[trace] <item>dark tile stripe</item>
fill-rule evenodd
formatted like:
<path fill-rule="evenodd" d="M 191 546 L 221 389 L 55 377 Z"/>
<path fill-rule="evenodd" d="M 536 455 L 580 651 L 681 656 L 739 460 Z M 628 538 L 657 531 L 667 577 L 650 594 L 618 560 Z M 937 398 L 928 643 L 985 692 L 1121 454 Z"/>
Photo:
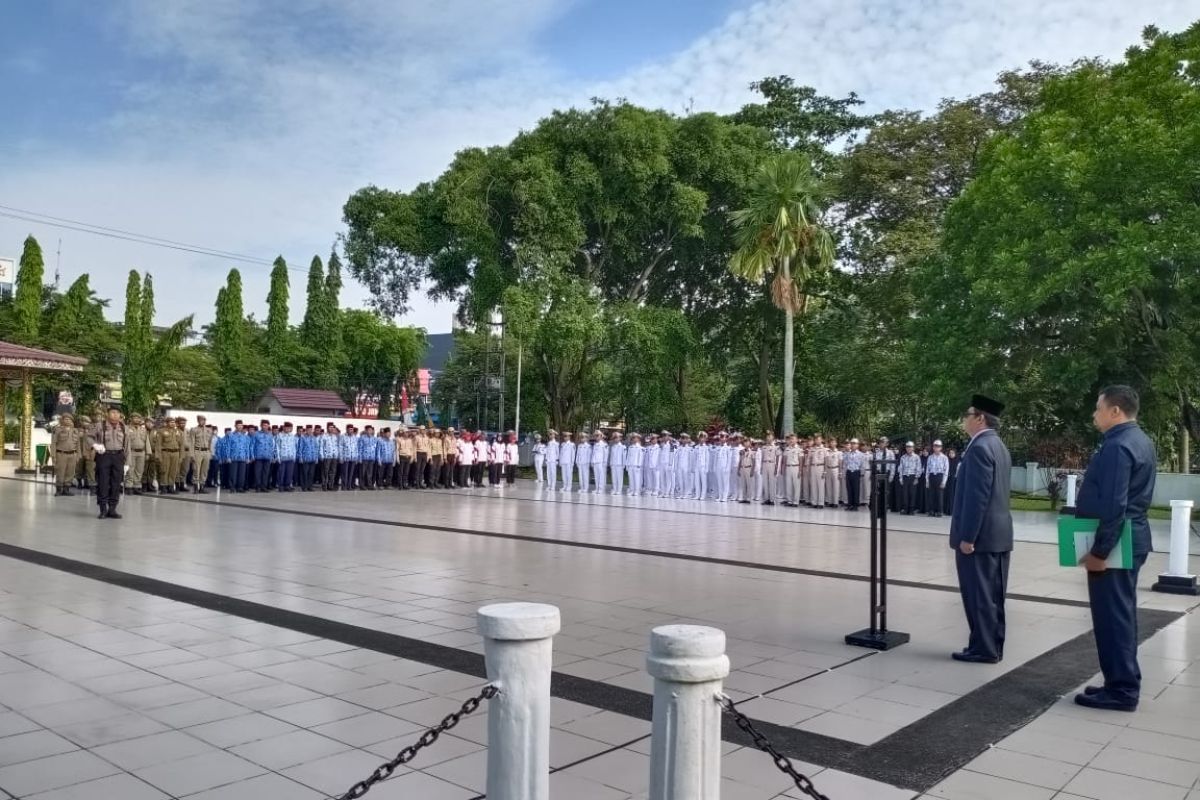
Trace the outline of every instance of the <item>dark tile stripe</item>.
<path fill-rule="evenodd" d="M 1061 696 L 1098 671 L 1090 632 L 1066 642 L 870 746 L 760 721 L 754 723 L 785 755 L 920 792 L 927 789 L 996 742 L 1033 720 Z M 479 654 L 213 593 L 1 542 L 0 555 L 129 589 L 482 678 L 486 676 L 483 657 Z M 644 720 L 651 719 L 652 695 L 562 673 L 554 673 L 550 690 L 554 696 Z M 1142 641 L 1183 614 L 1139 609 L 1140 636 Z M 752 742 L 726 718 L 722 734 L 725 740 L 745 746 Z"/>

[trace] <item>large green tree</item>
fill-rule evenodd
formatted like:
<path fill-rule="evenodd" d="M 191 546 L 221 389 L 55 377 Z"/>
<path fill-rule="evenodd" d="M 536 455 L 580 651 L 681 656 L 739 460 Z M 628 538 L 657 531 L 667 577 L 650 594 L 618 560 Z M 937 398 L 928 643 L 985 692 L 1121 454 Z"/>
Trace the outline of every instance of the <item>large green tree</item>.
<path fill-rule="evenodd" d="M 245 376 L 248 357 L 246 321 L 244 316 L 241 277 L 238 269 L 230 269 L 226 285 L 219 291 L 216 303 L 215 318 L 209 332 L 212 354 L 225 380 L 220 387 L 217 400 L 224 409 L 239 409 L 251 399 Z"/>
<path fill-rule="evenodd" d="M 1200 416 L 1196 409 L 1200 381 L 1200 197 L 1196 194 L 1195 165 L 1200 162 L 1200 24 L 1174 36 L 1148 27 L 1142 45 L 1130 49 L 1124 62 L 1110 66 L 1090 62 L 1045 82 L 1035 109 L 1018 127 L 985 147 L 977 175 L 947 214 L 943 253 L 927 261 L 919 344 L 926 349 L 932 391 L 960 397 L 971 386 L 991 387 L 1008 397 L 1015 421 L 1039 432 L 1085 426 L 1092 395 L 1101 384 L 1117 380 L 1135 383 L 1146 394 L 1146 425 L 1163 431 L 1183 425 L 1200 436 Z"/>
<path fill-rule="evenodd" d="M 42 312 L 44 281 L 44 265 L 41 247 L 35 238 L 30 234 L 25 240 L 17 274 L 15 280 L 15 289 L 13 303 L 13 338 L 20 344 L 35 346 L 39 343 L 39 328 Z"/>
<path fill-rule="evenodd" d="M 400 385 L 417 367 L 426 349 L 425 333 L 422 329 L 396 326 L 369 311 L 347 310 L 342 313 L 341 328 L 344 337 L 348 358 L 342 372 L 340 390 L 343 397 L 357 413 L 362 413 L 368 398 L 378 401 L 380 418 L 389 418 Z"/>

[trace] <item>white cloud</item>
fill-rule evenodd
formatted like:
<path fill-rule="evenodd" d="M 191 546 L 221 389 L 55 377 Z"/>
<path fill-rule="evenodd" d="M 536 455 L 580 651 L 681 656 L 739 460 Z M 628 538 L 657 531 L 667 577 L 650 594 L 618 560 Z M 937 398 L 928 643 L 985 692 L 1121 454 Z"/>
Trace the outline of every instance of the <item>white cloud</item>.
<path fill-rule="evenodd" d="M 313 253 L 326 257 L 347 195 L 367 182 L 400 189 L 437 175 L 460 147 L 504 142 L 556 106 L 586 103 L 591 96 L 618 96 L 680 112 L 692 101 L 695 109 L 731 110 L 750 99 L 749 81 L 784 72 L 831 95 L 857 91 L 872 107 L 931 107 L 942 97 L 986 90 L 997 72 L 1036 59 L 1066 62 L 1082 56 L 1118 57 L 1148 22 L 1172 31 L 1190 24 L 1195 0 L 1008 0 L 894 0 L 765 0 L 734 14 L 681 52 L 600 83 L 571 82 L 537 54 L 538 35 L 570 8 L 569 0 L 529 0 L 517 3 L 296 0 L 284 5 L 232 0 L 124 0 L 107 22 L 137 55 L 171 59 L 172 70 L 128 87 L 126 103 L 103 124 L 113 148 L 36 151 L 3 178 L 1 203 L 272 259 L 281 249 L 293 267 L 306 268 Z M 62 235 L 64 280 L 89 270 L 97 289 L 120 314 L 126 271 L 132 267 L 150 269 L 156 276 L 161 319 L 196 313 L 201 323 L 207 320 L 229 262 L 0 219 L 0 255 L 14 255 L 27 232 L 38 234 L 48 252 Z M 448 330 L 451 307 L 418 299 L 409 320 L 435 331 Z M 248 310 L 265 311 L 267 267 L 242 266 Z M 302 314 L 304 274 L 293 274 L 293 318 Z M 362 290 L 349 286 L 346 302 L 362 303 Z"/>

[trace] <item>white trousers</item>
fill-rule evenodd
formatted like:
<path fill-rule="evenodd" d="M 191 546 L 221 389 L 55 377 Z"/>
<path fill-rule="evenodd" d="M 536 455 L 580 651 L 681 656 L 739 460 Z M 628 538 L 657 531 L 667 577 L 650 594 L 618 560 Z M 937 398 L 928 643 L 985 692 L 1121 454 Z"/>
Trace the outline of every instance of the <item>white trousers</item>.
<path fill-rule="evenodd" d="M 562 486 L 563 491 L 570 492 L 573 481 L 573 464 L 563 462 L 558 465 L 560 473 Z"/>
<path fill-rule="evenodd" d="M 729 486 L 729 472 L 720 469 L 716 474 L 717 482 L 715 493 L 716 498 L 718 502 L 724 502 L 728 500 Z"/>
<path fill-rule="evenodd" d="M 621 464 L 611 464 L 610 468 L 612 487 L 612 494 L 618 494 L 622 493 L 624 485 L 624 475 L 625 467 Z"/>
<path fill-rule="evenodd" d="M 785 467 L 785 474 L 786 492 L 785 496 L 788 502 L 798 504 L 801 500 L 801 484 L 800 477 L 802 468 L 798 467 Z"/>
<path fill-rule="evenodd" d="M 634 496 L 639 496 L 642 490 L 643 470 L 642 466 L 628 466 L 627 469 L 629 475 L 630 489 L 630 493 Z"/>
<path fill-rule="evenodd" d="M 592 463 L 592 469 L 594 486 L 592 491 L 599 492 L 603 492 L 606 485 L 606 472 L 605 465 L 601 463 Z"/>
<path fill-rule="evenodd" d="M 840 470 L 827 468 L 825 476 L 825 503 L 831 505 L 838 506 L 841 486 Z"/>
<path fill-rule="evenodd" d="M 690 496 L 691 492 L 690 478 L 692 473 L 688 472 L 682 472 L 677 470 L 675 480 L 676 482 L 675 495 L 680 498 Z"/>
<path fill-rule="evenodd" d="M 823 465 L 811 467 L 809 502 L 813 505 L 819 507 L 823 507 L 825 502 L 825 469 Z"/>
<path fill-rule="evenodd" d="M 586 463 L 576 464 L 577 473 L 579 480 L 581 493 L 585 493 L 588 491 L 589 481 L 589 471 L 590 465 Z"/>
<path fill-rule="evenodd" d="M 672 495 L 674 490 L 674 471 L 667 467 L 660 467 L 658 492 L 661 496 L 668 497 Z"/>
<path fill-rule="evenodd" d="M 695 477 L 697 481 L 697 499 L 702 500 L 707 500 L 708 490 L 708 480 L 709 474 L 706 470 L 695 474 Z"/>
<path fill-rule="evenodd" d="M 657 465 L 650 467 L 644 467 L 644 474 L 645 491 L 652 493 L 657 492 L 659 472 Z"/>
<path fill-rule="evenodd" d="M 546 479 L 545 472 L 545 456 L 540 454 L 534 456 L 536 479 L 538 483 L 544 483 Z"/>
<path fill-rule="evenodd" d="M 547 460 L 546 465 L 546 478 L 550 491 L 555 488 L 557 480 L 557 462 L 554 462 Z"/>

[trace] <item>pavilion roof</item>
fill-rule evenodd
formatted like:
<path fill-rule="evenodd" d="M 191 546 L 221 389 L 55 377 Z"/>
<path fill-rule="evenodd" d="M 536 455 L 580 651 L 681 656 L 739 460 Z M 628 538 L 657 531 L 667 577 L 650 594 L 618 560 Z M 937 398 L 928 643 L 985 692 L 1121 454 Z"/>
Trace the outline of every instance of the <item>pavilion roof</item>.
<path fill-rule="evenodd" d="M 24 346 L 8 342 L 0 341 L 0 369 L 26 369 L 43 372 L 80 372 L 89 361 L 85 358 Z"/>

